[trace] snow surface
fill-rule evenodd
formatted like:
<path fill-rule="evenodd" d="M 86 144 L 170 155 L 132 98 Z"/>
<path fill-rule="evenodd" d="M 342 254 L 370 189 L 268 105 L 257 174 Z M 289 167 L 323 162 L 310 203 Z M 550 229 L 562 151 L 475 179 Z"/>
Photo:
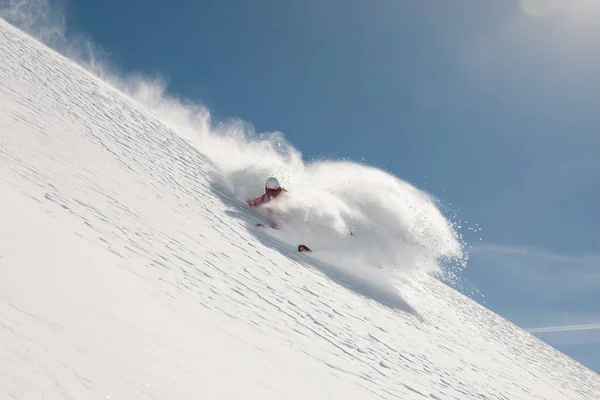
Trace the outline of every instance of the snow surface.
<path fill-rule="evenodd" d="M 435 279 L 431 273 L 440 271 L 435 259 L 461 256 L 460 240 L 428 195 L 380 171 L 347 163 L 322 163 L 305 167 L 294 151 L 279 159 L 272 150 L 279 138 L 256 142 L 220 132 L 205 132 L 198 137 L 169 110 L 152 103 L 152 97 L 132 99 L 0 19 L 0 397 L 21 399 L 142 398 L 174 399 L 195 398 L 309 399 L 333 398 L 476 399 L 600 399 L 600 376 Z M 268 172 L 277 172 L 292 190 L 289 199 L 276 206 L 294 227 L 275 234 L 252 227 L 258 219 L 241 202 Z M 293 245 L 298 229 L 310 241 L 326 240 L 331 247 L 307 256 L 296 252 Z M 373 190 L 351 181 L 335 186 L 349 172 L 365 177 L 383 197 L 373 197 Z M 384 200 L 404 196 L 400 211 L 386 210 Z M 357 236 L 343 237 L 347 229 L 358 229 Z M 248 168 L 262 154 L 260 169 Z M 388 251 L 394 243 L 404 252 Z M 312 211 L 302 211 L 307 201 Z"/>

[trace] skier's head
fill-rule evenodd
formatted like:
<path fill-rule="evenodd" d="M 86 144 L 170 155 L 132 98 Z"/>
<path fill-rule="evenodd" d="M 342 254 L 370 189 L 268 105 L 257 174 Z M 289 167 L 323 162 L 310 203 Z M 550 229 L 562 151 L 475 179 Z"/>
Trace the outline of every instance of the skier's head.
<path fill-rule="evenodd" d="M 273 177 L 269 177 L 271 178 L 268 178 L 265 184 L 265 190 L 267 195 L 272 196 L 277 196 L 281 193 L 282 189 L 277 179 Z"/>

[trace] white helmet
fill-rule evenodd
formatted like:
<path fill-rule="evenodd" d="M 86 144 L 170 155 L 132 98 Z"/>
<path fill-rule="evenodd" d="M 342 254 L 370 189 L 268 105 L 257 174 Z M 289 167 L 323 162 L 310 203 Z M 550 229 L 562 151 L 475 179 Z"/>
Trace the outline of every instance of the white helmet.
<path fill-rule="evenodd" d="M 265 184 L 265 188 L 268 189 L 279 189 L 280 187 L 279 181 L 275 178 L 273 177 L 269 177 L 271 178 L 268 178 Z"/>

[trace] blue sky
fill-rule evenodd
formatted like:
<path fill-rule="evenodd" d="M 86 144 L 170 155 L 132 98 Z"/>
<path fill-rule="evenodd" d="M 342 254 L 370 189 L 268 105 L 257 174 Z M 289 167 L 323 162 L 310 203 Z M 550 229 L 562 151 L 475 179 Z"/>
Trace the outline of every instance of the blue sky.
<path fill-rule="evenodd" d="M 107 52 L 110 62 L 123 73 L 141 72 L 166 77 L 171 92 L 205 104 L 216 118 L 239 117 L 253 124 L 258 132 L 279 130 L 309 159 L 319 157 L 351 158 L 379 166 L 434 194 L 482 231 L 465 237 L 474 247 L 465 276 L 469 285 L 483 293 L 486 306 L 523 327 L 588 325 L 600 324 L 600 207 L 600 50 L 600 3 L 591 0 L 423 1 L 377 0 L 252 0 L 183 0 L 167 7 L 157 0 L 63 2 L 69 34 L 84 34 Z M 535 334 L 595 370 L 600 372 L 600 329 L 570 330 Z"/>

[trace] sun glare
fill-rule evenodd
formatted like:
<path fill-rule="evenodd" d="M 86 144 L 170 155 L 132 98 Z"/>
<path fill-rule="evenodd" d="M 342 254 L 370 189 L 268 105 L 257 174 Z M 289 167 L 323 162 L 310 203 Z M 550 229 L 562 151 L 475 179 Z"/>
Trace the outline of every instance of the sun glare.
<path fill-rule="evenodd" d="M 600 13 L 600 0 L 519 0 L 519 8 L 526 14 L 535 18 L 541 18 L 549 16 L 557 12 L 561 12 L 568 16 L 573 17 L 585 18 Z"/>

